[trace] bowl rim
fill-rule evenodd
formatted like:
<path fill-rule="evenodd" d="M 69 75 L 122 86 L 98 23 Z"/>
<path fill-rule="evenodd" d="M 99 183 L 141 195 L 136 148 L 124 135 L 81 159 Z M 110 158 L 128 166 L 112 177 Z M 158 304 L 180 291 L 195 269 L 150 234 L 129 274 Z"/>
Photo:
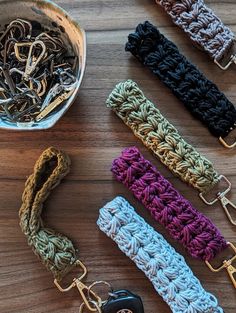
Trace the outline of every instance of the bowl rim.
<path fill-rule="evenodd" d="M 64 18 L 68 19 L 80 33 L 82 38 L 83 48 L 83 52 L 81 55 L 81 60 L 80 58 L 81 66 L 80 70 L 77 75 L 78 81 L 77 85 L 73 93 L 70 97 L 66 102 L 64 110 L 61 116 L 57 120 L 53 120 L 49 121 L 46 125 L 39 125 L 42 123 L 35 123 L 33 127 L 28 127 L 18 126 L 17 124 L 13 125 L 0 125 L 0 129 L 4 130 L 21 131 L 35 131 L 46 130 L 51 128 L 58 122 L 71 106 L 75 99 L 78 94 L 84 75 L 86 67 L 87 45 L 86 35 L 85 31 L 75 19 L 64 9 L 60 6 L 54 2 L 50 0 L 14 0 L 14 3 L 19 2 L 31 2 L 32 4 L 42 6 L 47 5 L 54 11 L 56 10 L 59 14 L 64 16 Z M 0 4 L 12 2 L 13 5 L 13 1 L 5 0 L 0 0 Z M 0 120 L 1 122 L 1 117 Z"/>

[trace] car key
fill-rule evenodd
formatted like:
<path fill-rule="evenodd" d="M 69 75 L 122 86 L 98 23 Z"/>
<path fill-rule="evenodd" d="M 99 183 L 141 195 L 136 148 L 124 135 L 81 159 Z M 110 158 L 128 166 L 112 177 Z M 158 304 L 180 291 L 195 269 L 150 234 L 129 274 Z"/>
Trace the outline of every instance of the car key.
<path fill-rule="evenodd" d="M 109 293 L 109 297 L 107 301 L 103 305 L 101 308 L 102 313 L 144 313 L 144 310 L 142 301 L 140 296 L 136 295 L 131 292 L 127 290 L 118 290 L 111 293 Z"/>

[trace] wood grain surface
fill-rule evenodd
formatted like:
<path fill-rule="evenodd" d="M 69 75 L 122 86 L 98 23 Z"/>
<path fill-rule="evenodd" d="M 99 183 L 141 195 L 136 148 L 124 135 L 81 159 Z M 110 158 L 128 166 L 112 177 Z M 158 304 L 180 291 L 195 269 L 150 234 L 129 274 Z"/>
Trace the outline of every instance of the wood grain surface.
<path fill-rule="evenodd" d="M 226 313 L 236 313 L 236 300 L 235 293 L 226 271 L 215 274 L 209 271 L 202 262 L 194 260 L 185 253 L 181 246 L 173 241 L 163 228 L 156 224 L 145 210 L 122 185 L 114 180 L 110 171 L 111 163 L 124 147 L 135 145 L 139 148 L 146 158 L 153 162 L 165 177 L 169 179 L 180 192 L 202 212 L 212 219 L 229 241 L 235 242 L 235 229 L 228 221 L 219 204 L 209 208 L 203 204 L 194 190 L 178 180 L 157 160 L 151 154 L 122 122 L 105 105 L 105 101 L 115 84 L 123 80 L 130 78 L 137 82 L 146 95 L 155 103 L 162 112 L 179 130 L 186 140 L 213 161 L 218 171 L 228 177 L 233 185 L 231 198 L 236 204 L 236 150 L 226 150 L 218 142 L 197 120 L 193 119 L 189 113 L 167 88 L 123 49 L 127 36 L 139 22 L 147 20 L 158 26 L 163 33 L 177 44 L 182 52 L 225 92 L 232 102 L 236 104 L 236 65 L 226 72 L 222 72 L 206 55 L 195 48 L 181 30 L 174 26 L 169 18 L 153 0 L 80 0 L 55 1 L 69 12 L 87 31 L 88 50 L 86 71 L 79 96 L 69 111 L 52 130 L 31 133 L 0 131 L 0 299 L 0 313 L 44 313 L 48 312 L 67 313 L 78 313 L 80 299 L 76 289 L 63 295 L 54 287 L 51 273 L 47 272 L 28 246 L 19 226 L 18 212 L 25 180 L 32 171 L 34 163 L 44 149 L 51 145 L 64 150 L 70 155 L 72 162 L 71 172 L 50 197 L 45 206 L 44 218 L 49 226 L 69 236 L 76 244 L 80 251 L 80 256 L 89 269 L 88 282 L 96 280 L 107 280 L 116 288 L 126 288 L 142 296 L 146 313 L 167 313 L 171 310 L 156 293 L 151 284 L 129 259 L 122 254 L 113 242 L 97 229 L 96 223 L 99 208 L 117 195 L 124 195 L 141 215 L 175 247 L 177 251 L 183 254 L 191 268 L 206 289 L 217 296 Z M 236 32 L 236 0 L 206 0 L 207 4 Z"/>

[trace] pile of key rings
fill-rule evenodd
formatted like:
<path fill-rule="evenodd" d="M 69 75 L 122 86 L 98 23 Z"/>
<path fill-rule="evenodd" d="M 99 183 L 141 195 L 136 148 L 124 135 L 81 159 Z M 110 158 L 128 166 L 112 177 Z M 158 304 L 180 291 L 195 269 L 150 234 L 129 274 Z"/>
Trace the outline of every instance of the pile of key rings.
<path fill-rule="evenodd" d="M 74 51 L 63 40 L 60 32 L 54 29 L 46 30 L 39 22 L 17 19 L 5 26 L 5 30 L 0 33 L 0 119 L 16 123 L 27 123 L 38 122 L 46 117 L 72 95 L 77 85 L 77 79 L 75 75 L 76 68 L 78 64 L 78 58 L 69 51 Z"/>

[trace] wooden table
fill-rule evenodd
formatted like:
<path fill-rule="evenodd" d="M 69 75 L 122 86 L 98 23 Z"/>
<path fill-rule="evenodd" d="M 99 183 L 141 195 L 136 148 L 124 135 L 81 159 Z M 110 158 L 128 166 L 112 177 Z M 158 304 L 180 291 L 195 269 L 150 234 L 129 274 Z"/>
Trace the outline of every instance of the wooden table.
<path fill-rule="evenodd" d="M 147 20 L 158 26 L 163 33 L 177 44 L 182 52 L 225 92 L 232 102 L 236 103 L 236 65 L 226 72 L 222 72 L 206 55 L 195 48 L 181 30 L 176 27 L 162 10 L 151 0 L 102 1 L 96 0 L 60 0 L 55 1 L 69 12 L 87 30 L 88 51 L 86 72 L 79 96 L 70 110 L 53 129 L 42 132 L 25 133 L 1 131 L 0 178 L 0 313 L 46 313 L 50 312 L 69 313 L 77 313 L 80 302 L 77 290 L 62 295 L 54 286 L 51 274 L 47 272 L 29 248 L 19 227 L 18 210 L 21 204 L 21 196 L 26 178 L 32 171 L 33 166 L 42 151 L 49 146 L 55 146 L 68 152 L 72 160 L 72 171 L 53 193 L 45 205 L 44 217 L 47 224 L 72 238 L 79 248 L 81 258 L 86 264 L 89 270 L 88 282 L 96 280 L 106 280 L 112 283 L 115 288 L 127 288 L 142 296 L 146 313 L 165 313 L 170 312 L 169 308 L 156 293 L 150 283 L 128 258 L 121 253 L 113 242 L 97 229 L 96 223 L 99 208 L 119 194 L 125 196 L 143 217 L 160 232 L 184 257 L 205 288 L 217 296 L 226 313 L 235 313 L 236 307 L 235 291 L 225 271 L 217 274 L 210 272 L 202 262 L 194 260 L 187 255 L 179 244 L 175 243 L 163 229 L 153 221 L 145 210 L 124 186 L 114 180 L 110 171 L 111 163 L 124 147 L 136 145 L 147 158 L 173 183 L 176 188 L 202 212 L 212 219 L 229 241 L 235 241 L 235 229 L 228 221 L 219 203 L 212 208 L 203 204 L 194 190 L 181 182 L 159 163 L 132 133 L 105 105 L 105 101 L 115 84 L 123 80 L 130 78 L 136 81 L 144 92 L 158 107 L 167 118 L 177 127 L 184 138 L 214 162 L 219 172 L 227 176 L 233 184 L 231 197 L 236 203 L 236 166 L 235 151 L 224 149 L 197 120 L 193 119 L 183 106 L 148 70 L 144 68 L 123 49 L 127 36 L 139 22 Z M 227 0 L 206 0 L 207 4 L 236 32 L 236 2 Z"/>

